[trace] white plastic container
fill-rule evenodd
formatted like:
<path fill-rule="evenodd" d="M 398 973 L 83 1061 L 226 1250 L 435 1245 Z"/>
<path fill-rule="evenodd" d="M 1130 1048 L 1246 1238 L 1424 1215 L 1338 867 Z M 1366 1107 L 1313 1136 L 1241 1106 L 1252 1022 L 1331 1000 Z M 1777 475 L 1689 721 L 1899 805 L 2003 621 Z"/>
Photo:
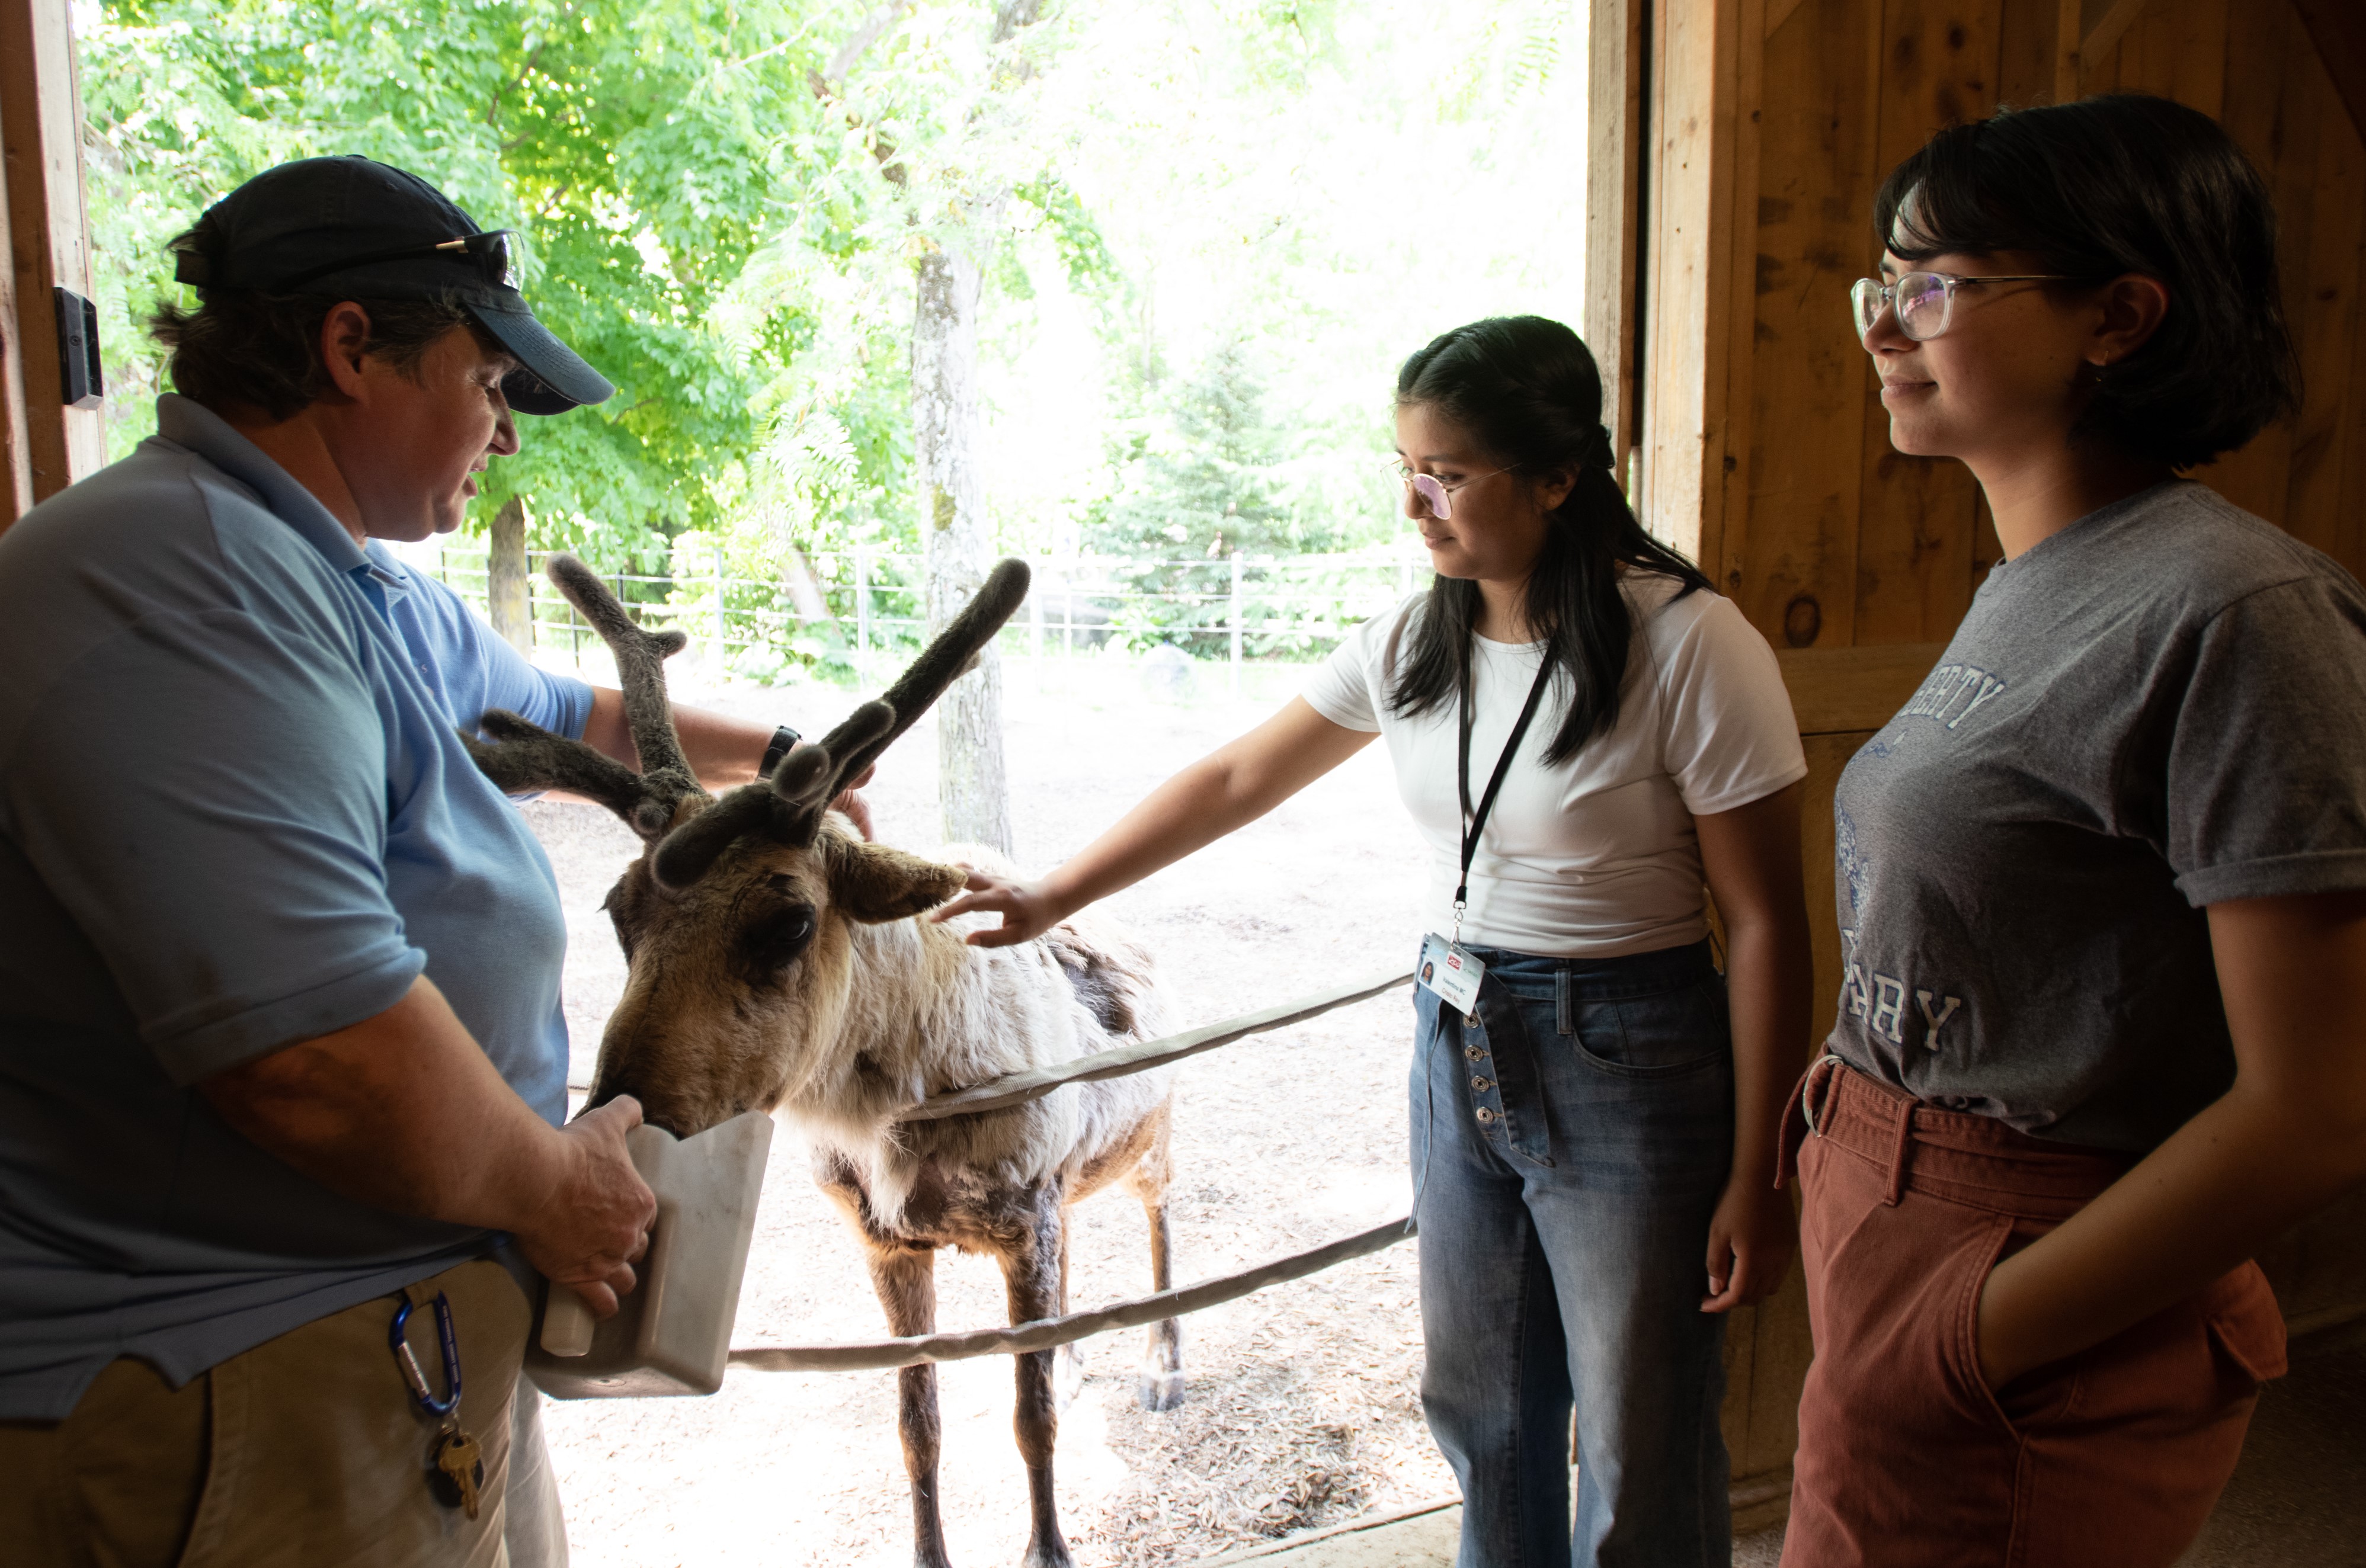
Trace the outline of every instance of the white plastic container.
<path fill-rule="evenodd" d="M 639 1282 L 613 1318 L 598 1323 L 572 1290 L 545 1283 L 542 1314 L 524 1363 L 537 1387 L 558 1398 L 632 1397 L 713 1394 L 723 1380 L 772 1130 L 770 1115 L 751 1111 L 685 1141 L 657 1126 L 640 1126 L 627 1134 L 627 1150 L 659 1203 L 648 1250 L 637 1271 Z"/>

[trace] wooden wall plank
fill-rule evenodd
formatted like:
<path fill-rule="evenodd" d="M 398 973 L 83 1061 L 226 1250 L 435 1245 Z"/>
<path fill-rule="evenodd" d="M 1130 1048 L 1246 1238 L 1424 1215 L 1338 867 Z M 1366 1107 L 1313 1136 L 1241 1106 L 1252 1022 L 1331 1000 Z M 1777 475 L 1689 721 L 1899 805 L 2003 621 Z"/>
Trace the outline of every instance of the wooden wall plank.
<path fill-rule="evenodd" d="M 2114 0 L 2099 18 L 2088 25 L 2079 42 L 2078 51 L 2081 62 L 2101 58 L 2115 47 L 2122 37 L 2146 10 L 2150 0 Z M 2082 12 L 2092 8 L 2083 7 Z"/>
<path fill-rule="evenodd" d="M 1725 398 L 1734 297 L 1729 236 L 1734 183 L 1734 129 L 1741 0 L 1654 0 L 1650 199 L 1646 221 L 1647 323 L 1643 397 L 1645 414 L 1641 518 L 1648 528 L 1699 562 L 1718 560 L 1722 546 L 1722 476 L 1729 409 Z"/>
<path fill-rule="evenodd" d="M 2117 47 L 2116 87 L 2166 95 L 2214 117 L 2222 110 L 2226 19 L 2226 0 L 2148 0 L 2127 28 Z M 2104 90 L 2099 82 L 2088 84 L 2090 92 Z M 2104 51 L 2099 49 L 2090 58 L 2101 59 Z"/>
<path fill-rule="evenodd" d="M 2316 147 L 2315 84 L 2298 66 L 2312 49 L 2289 6 L 2250 5 L 2230 14 L 2221 122 L 2259 169 L 2277 208 L 2283 296 L 2288 313 L 2297 305 L 2310 239 Z M 2286 521 L 2293 428 L 2287 421 L 2270 426 L 2246 447 L 2194 475 L 2238 505 L 2282 527 Z"/>
<path fill-rule="evenodd" d="M 2285 498 L 2285 525 L 2294 535 L 2331 554 L 2339 548 L 2343 428 L 2358 377 L 2353 353 L 2359 287 L 2359 256 L 2366 228 L 2366 149 L 2327 81 L 2315 95 L 2316 143 L 2306 252 L 2286 258 L 2286 308 L 2301 354 L 2304 398 L 2292 431 Z M 2295 63 L 2315 69 L 2314 61 Z"/>
<path fill-rule="evenodd" d="M 1808 0 L 1765 41 L 1765 75 L 1784 86 L 1763 105 L 1752 280 L 1753 370 L 1742 548 L 1729 547 L 1722 587 L 1774 646 L 1846 646 L 1853 636 L 1855 566 L 1870 363 L 1848 326 L 1846 285 L 1873 265 L 1869 200 L 1880 173 L 1875 166 L 1876 82 L 1865 50 L 1835 47 L 1835 40 L 1877 37 L 1880 0 Z"/>
<path fill-rule="evenodd" d="M 62 286 L 88 297 L 91 292 L 80 139 L 82 122 L 73 46 L 65 0 L 0 0 L 0 154 L 6 162 L 7 222 L 15 292 L 31 492 L 36 503 L 105 463 L 105 438 L 101 411 L 66 409 L 61 398 L 53 288 Z"/>
<path fill-rule="evenodd" d="M 2068 102 L 2079 95 L 2082 66 L 2079 47 L 2085 34 L 2082 0 L 2057 0 L 2055 8 L 2056 29 L 2051 56 L 2053 66 L 2051 87 L 2046 101 L 2057 103 Z"/>
<path fill-rule="evenodd" d="M 1889 445 L 1887 412 L 1879 406 L 1877 386 L 1869 386 L 1863 444 L 1864 480 L 1853 634 L 1854 644 L 1918 643 L 1944 637 L 1960 619 L 1971 592 L 1977 486 L 1965 465 L 1952 459 L 1905 457 Z M 1887 0 L 1883 29 L 1887 53 L 1876 164 L 1882 173 L 1910 153 L 1938 127 L 1982 117 L 1992 110 L 2001 35 L 2002 0 Z"/>
<path fill-rule="evenodd" d="M 1776 656 L 1800 733 L 1806 736 L 1880 729 L 1900 710 L 1936 664 L 1946 644 L 1935 642 L 1922 644 L 1892 644 L 1861 648 L 1777 650 Z"/>
<path fill-rule="evenodd" d="M 2366 9 L 2356 0 L 2291 0 L 2355 128 L 2366 138 Z"/>
<path fill-rule="evenodd" d="M 2366 375 L 2351 375 L 2341 430 L 2342 474 L 2330 553 L 2355 575 L 2366 577 Z M 2353 303 L 2349 358 L 2352 365 L 2366 364 L 2366 298 Z M 2366 288 L 2366 241 L 2362 241 L 2354 264 L 2353 297 Z"/>
<path fill-rule="evenodd" d="M 2000 106 L 2026 107 L 2056 102 L 2058 69 L 2056 39 L 2064 0 L 2005 0 L 2000 12 L 1997 99 Z"/>
<path fill-rule="evenodd" d="M 1639 424 L 1637 297 L 1641 162 L 1649 131 L 1641 120 L 1645 71 L 1643 17 L 1650 0 L 1593 0 L 1590 8 L 1588 88 L 1589 135 L 1586 187 L 1588 234 L 1583 331 L 1603 377 L 1606 424 L 1610 431 L 1617 476 L 1625 486 Z"/>
<path fill-rule="evenodd" d="M 1718 487 L 1717 556 L 1698 561 L 1713 582 L 1722 582 L 1746 545 L 1752 519 L 1748 498 L 1754 473 L 1750 464 L 1755 411 L 1752 390 L 1759 358 L 1755 353 L 1755 312 L 1750 308 L 1751 291 L 1743 281 L 1753 276 L 1758 248 L 1764 72 L 1765 0 L 1738 0 L 1735 31 L 1746 46 L 1736 49 L 1732 167 L 1726 230 L 1722 237 L 1725 272 L 1735 300 L 1726 318 L 1723 401 L 1727 411 L 1720 454 L 1708 480 Z"/>
<path fill-rule="evenodd" d="M 11 259 L 0 258 L 0 531 L 33 505 L 32 473 L 17 292 L 17 270 Z M 13 212 L 8 204 L 5 157 L 0 157 L 0 232 L 9 231 Z"/>

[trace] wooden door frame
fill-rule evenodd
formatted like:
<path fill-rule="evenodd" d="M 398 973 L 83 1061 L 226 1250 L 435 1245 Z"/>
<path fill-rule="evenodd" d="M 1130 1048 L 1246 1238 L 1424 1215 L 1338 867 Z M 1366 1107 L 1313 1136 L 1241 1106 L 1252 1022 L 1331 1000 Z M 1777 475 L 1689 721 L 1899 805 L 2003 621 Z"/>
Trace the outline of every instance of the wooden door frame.
<path fill-rule="evenodd" d="M 81 140 L 83 119 L 67 0 L 0 0 L 0 207 L 7 224 L 9 264 L 0 277 L 0 452 L 7 469 L 0 488 L 0 527 L 106 462 L 104 410 L 70 409 L 62 402 L 54 289 L 62 286 L 87 298 L 93 291 Z"/>
<path fill-rule="evenodd" d="M 1641 424 L 1639 338 L 1644 249 L 1641 218 L 1648 197 L 1646 150 L 1651 39 L 1650 0 L 1589 0 L 1588 129 L 1585 181 L 1586 262 L 1582 333 L 1594 353 L 1602 379 L 1605 426 L 1609 431 L 1616 476 L 1631 497 L 1638 491 L 1633 465 Z"/>

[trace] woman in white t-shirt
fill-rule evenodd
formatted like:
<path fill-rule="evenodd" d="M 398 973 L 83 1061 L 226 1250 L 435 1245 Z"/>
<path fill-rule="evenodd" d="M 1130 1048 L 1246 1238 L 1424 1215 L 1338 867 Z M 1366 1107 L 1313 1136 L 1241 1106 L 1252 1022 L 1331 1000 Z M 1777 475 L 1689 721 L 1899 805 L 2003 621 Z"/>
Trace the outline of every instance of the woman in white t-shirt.
<path fill-rule="evenodd" d="M 1798 782 L 1807 771 L 1786 694 L 1768 645 L 1692 565 L 1643 532 L 1615 483 L 1593 356 L 1566 326 L 1532 317 L 1484 320 L 1436 338 L 1402 369 L 1396 421 L 1406 501 L 1438 572 L 1431 589 L 1364 624 L 1279 715 L 1175 776 L 1095 843 L 1037 883 L 977 875 L 939 915 L 998 911 L 1004 923 L 969 936 L 984 946 L 1020 941 L 1256 818 L 1382 734 L 1431 860 L 1429 982 L 1417 986 L 1412 1151 L 1421 1236 L 1426 1416 L 1463 1488 L 1462 1565 L 1572 1561 L 1568 1441 L 1574 1405 L 1579 1463 L 1576 1563 L 1728 1564 L 1728 1458 L 1719 1434 L 1721 1313 L 1774 1290 L 1796 1246 L 1790 1204 L 1774 1187 L 1778 1120 L 1808 1038 L 1808 945 L 1800 879 Z M 1728 977 L 1710 961 L 1704 878 L 1726 926 Z M 1484 966 L 1467 1014 L 1438 994 Z"/>

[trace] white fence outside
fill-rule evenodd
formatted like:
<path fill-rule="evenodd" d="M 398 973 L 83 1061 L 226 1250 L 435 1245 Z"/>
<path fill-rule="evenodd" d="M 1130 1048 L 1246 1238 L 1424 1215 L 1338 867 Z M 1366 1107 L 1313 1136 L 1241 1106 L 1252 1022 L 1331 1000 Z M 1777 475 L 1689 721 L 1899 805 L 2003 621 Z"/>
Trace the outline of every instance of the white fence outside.
<path fill-rule="evenodd" d="M 1229 664 L 1234 687 L 1245 662 L 1302 662 L 1322 657 L 1352 628 L 1427 581 L 1427 560 L 1394 550 L 1266 558 L 1235 556 L 1199 561 L 1089 556 L 1026 557 L 1034 576 L 1026 610 L 1003 631 L 998 644 L 1007 655 L 1051 660 L 1092 655 L 1118 642 L 1136 648 L 1173 645 L 1198 661 Z M 719 550 L 694 545 L 674 551 L 664 573 L 610 573 L 608 583 L 638 619 L 687 631 L 716 666 L 763 678 L 791 654 L 835 659 L 867 676 L 882 656 L 900 657 L 922 638 L 924 557 L 862 549 L 794 556 L 775 578 L 735 574 Z M 575 656 L 597 639 L 542 574 L 549 553 L 534 551 L 528 557 L 529 619 L 535 646 Z M 487 603 L 488 546 L 484 541 L 446 540 L 436 553 L 414 549 L 406 554 L 481 609 Z"/>

